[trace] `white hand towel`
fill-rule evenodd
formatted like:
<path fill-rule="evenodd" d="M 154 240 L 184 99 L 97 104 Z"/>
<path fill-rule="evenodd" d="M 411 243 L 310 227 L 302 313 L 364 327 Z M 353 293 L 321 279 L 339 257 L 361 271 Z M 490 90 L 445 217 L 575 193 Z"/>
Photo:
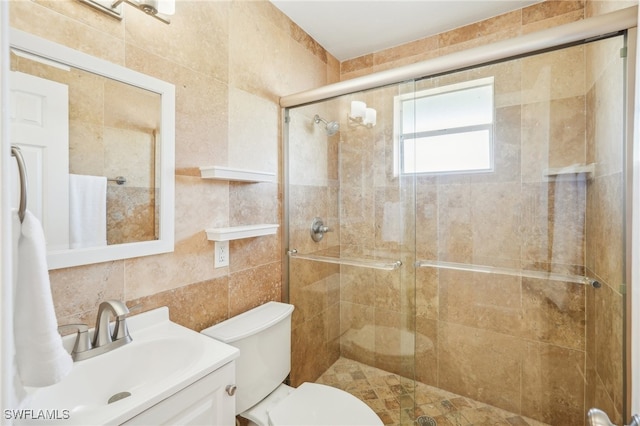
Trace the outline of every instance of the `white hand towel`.
<path fill-rule="evenodd" d="M 18 258 L 17 281 L 15 292 L 14 315 L 14 336 L 19 376 L 24 386 L 42 387 L 51 385 L 60 381 L 71 371 L 73 363 L 69 353 L 64 349 L 61 337 L 58 333 L 46 259 L 46 244 L 41 224 L 33 214 L 27 210 L 22 225 L 21 235 L 18 244 Z"/>
<path fill-rule="evenodd" d="M 77 248 L 103 246 L 107 245 L 106 230 L 106 195 L 107 177 L 69 174 L 69 204 L 70 248 Z"/>
<path fill-rule="evenodd" d="M 7 407 L 16 408 L 21 408 L 26 401 L 27 394 L 22 383 L 18 371 L 17 358 L 15 352 L 15 339 L 9 339 L 11 340 L 3 343 L 7 348 L 7 352 L 12 354 L 12 371 L 11 376 L 13 391 L 9 397 Z M 12 297 L 17 287 L 18 255 L 19 242 L 21 235 L 21 223 L 18 215 L 18 211 L 14 209 L 12 212 L 12 251 L 13 255 L 12 272 Z M 13 314 L 6 325 L 6 327 L 13 336 Z M 15 307 L 7 308 L 12 312 L 15 311 Z M 15 297 L 10 298 L 13 301 Z M 12 346 L 8 349 L 8 345 Z"/>

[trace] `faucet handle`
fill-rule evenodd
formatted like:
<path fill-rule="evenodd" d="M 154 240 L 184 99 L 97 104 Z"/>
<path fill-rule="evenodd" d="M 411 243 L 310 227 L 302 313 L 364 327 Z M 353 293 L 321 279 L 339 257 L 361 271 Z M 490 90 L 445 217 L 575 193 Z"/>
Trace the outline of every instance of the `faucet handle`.
<path fill-rule="evenodd" d="M 112 307 L 115 318 L 115 323 L 111 337 L 113 341 L 124 339 L 128 342 L 133 341 L 129 333 L 126 321 L 126 317 L 129 315 L 130 311 L 124 302 L 116 300 L 110 300 L 106 302 Z"/>
<path fill-rule="evenodd" d="M 126 314 L 118 317 L 117 316 L 112 336 L 113 341 L 124 339 L 128 341 L 132 340 L 131 336 L 130 336 L 126 322 Z"/>
<path fill-rule="evenodd" d="M 89 337 L 88 328 L 87 324 L 66 324 L 58 327 L 58 332 L 63 333 L 67 331 L 76 331 L 77 334 L 74 346 L 71 354 L 74 359 L 76 359 L 76 354 L 88 351 L 93 348 Z"/>

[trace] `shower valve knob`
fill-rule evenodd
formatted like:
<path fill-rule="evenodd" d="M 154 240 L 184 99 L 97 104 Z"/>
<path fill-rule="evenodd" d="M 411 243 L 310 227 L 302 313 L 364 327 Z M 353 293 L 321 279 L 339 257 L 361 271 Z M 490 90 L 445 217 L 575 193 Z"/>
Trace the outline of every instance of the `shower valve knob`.
<path fill-rule="evenodd" d="M 311 229 L 310 233 L 313 240 L 317 242 L 321 241 L 325 233 L 331 231 L 330 228 L 324 225 L 322 218 L 317 217 L 312 221 Z"/>

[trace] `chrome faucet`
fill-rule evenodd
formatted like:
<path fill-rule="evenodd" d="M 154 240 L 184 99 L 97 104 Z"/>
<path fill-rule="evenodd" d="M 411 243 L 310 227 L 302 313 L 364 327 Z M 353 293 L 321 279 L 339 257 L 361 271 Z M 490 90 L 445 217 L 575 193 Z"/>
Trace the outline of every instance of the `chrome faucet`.
<path fill-rule="evenodd" d="M 78 361 L 90 358 L 110 351 L 131 342 L 132 338 L 128 331 L 126 320 L 129 310 L 123 302 L 116 300 L 103 301 L 99 306 L 98 313 L 92 341 L 90 340 L 88 326 L 84 324 L 71 324 L 58 327 L 58 332 L 63 332 L 69 330 L 73 330 L 77 332 L 75 343 L 71 354 L 74 361 Z M 115 319 L 115 324 L 112 333 L 110 329 L 110 319 L 112 315 Z"/>

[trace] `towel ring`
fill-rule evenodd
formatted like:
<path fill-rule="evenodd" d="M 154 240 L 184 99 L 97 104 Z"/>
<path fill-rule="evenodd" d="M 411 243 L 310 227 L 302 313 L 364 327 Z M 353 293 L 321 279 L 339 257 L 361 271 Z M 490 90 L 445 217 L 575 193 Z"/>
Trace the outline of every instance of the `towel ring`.
<path fill-rule="evenodd" d="M 25 163 L 20 148 L 12 144 L 11 149 L 11 155 L 16 158 L 18 168 L 20 183 L 20 200 L 18 214 L 21 222 L 23 222 L 25 215 L 27 204 L 27 179 Z"/>

